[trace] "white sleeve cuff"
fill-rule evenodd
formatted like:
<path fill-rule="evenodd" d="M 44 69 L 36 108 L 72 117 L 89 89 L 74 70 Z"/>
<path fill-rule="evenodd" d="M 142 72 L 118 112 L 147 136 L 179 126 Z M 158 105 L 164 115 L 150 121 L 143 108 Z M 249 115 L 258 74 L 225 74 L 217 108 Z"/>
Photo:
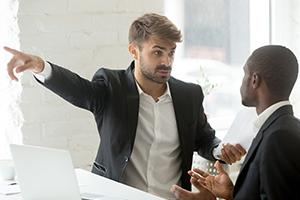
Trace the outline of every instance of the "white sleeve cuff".
<path fill-rule="evenodd" d="M 45 80 L 49 79 L 51 76 L 52 72 L 52 68 L 50 64 L 48 62 L 44 61 L 44 68 L 42 72 L 38 73 L 34 73 L 34 75 L 37 79 L 43 83 L 45 82 Z"/>
<path fill-rule="evenodd" d="M 221 157 L 221 153 L 222 147 L 221 142 L 218 146 L 213 149 L 213 155 L 215 159 L 219 160 Z"/>

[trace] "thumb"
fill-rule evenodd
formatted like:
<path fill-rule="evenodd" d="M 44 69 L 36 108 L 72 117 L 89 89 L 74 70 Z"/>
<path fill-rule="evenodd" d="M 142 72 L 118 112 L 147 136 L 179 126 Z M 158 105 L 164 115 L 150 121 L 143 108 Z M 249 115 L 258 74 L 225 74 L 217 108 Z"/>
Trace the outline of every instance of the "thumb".
<path fill-rule="evenodd" d="M 214 164 L 214 166 L 217 170 L 219 173 L 227 173 L 224 169 L 222 165 L 219 161 L 215 161 L 217 162 Z"/>
<path fill-rule="evenodd" d="M 177 185 L 173 185 L 170 190 L 178 200 L 189 200 L 193 197 L 191 197 L 191 192 L 182 188 L 181 187 Z"/>

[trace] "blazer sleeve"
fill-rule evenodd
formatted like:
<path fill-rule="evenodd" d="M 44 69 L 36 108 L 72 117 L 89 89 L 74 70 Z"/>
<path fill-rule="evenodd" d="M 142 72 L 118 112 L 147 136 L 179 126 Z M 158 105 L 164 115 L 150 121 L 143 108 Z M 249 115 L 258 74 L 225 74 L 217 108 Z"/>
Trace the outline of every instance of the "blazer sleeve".
<path fill-rule="evenodd" d="M 76 106 L 81 108 L 86 109 L 94 113 L 103 110 L 104 105 L 107 94 L 108 83 L 108 79 L 105 75 L 101 69 L 96 72 L 92 81 L 87 80 L 74 73 L 69 70 L 51 63 L 50 64 L 52 68 L 52 73 L 50 78 L 43 83 L 39 82 L 47 88 L 61 97 L 70 103 Z"/>
<path fill-rule="evenodd" d="M 207 117 L 204 111 L 203 104 L 203 100 L 204 96 L 201 87 L 198 87 L 200 91 L 199 90 L 200 97 L 200 101 L 198 101 L 199 106 L 197 107 L 199 108 L 197 114 L 198 114 L 197 129 L 195 144 L 196 149 L 195 149 L 198 153 L 200 155 L 205 158 L 209 160 L 216 160 L 213 155 L 213 149 L 218 146 L 221 141 L 220 139 L 215 136 L 215 131 L 210 125 L 207 120 Z"/>

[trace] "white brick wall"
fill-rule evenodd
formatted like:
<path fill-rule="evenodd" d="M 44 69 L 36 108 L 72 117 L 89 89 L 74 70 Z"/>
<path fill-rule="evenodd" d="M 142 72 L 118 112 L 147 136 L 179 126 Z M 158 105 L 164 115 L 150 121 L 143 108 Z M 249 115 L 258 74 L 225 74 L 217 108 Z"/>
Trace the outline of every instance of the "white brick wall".
<path fill-rule="evenodd" d="M 20 30 L 20 44 L 23 51 L 41 56 L 57 64 L 64 66 L 69 69 L 76 72 L 85 78 L 90 79 L 99 66 L 115 68 L 124 68 L 128 66 L 131 59 L 127 51 L 127 35 L 129 26 L 133 19 L 147 12 L 163 13 L 164 0 L 158 0 L 149 1 L 145 0 L 65 0 L 53 0 L 49 1 L 35 0 L 27 0 L 25 1 L 20 1 L 18 14 Z M 81 167 L 88 168 L 95 156 L 99 141 L 98 133 L 96 127 L 92 114 L 81 109 L 75 107 L 56 96 L 41 86 L 33 79 L 31 74 L 25 73 L 22 79 L 23 90 L 21 108 L 23 112 L 25 121 L 22 130 L 24 143 L 58 148 L 62 148 L 70 150 L 76 167 Z"/>

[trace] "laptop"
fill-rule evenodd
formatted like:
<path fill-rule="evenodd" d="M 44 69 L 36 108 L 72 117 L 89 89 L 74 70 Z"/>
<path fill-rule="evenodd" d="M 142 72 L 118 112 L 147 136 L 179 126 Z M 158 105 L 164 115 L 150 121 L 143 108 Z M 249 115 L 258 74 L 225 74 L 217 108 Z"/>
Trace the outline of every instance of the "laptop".
<path fill-rule="evenodd" d="M 103 195 L 91 194 L 80 194 L 80 192 L 71 157 L 69 152 L 65 150 L 55 149 L 37 146 L 11 144 L 10 147 L 16 170 L 18 183 L 19 183 L 23 200 L 53 200 L 62 199 L 66 200 L 97 199 Z"/>

